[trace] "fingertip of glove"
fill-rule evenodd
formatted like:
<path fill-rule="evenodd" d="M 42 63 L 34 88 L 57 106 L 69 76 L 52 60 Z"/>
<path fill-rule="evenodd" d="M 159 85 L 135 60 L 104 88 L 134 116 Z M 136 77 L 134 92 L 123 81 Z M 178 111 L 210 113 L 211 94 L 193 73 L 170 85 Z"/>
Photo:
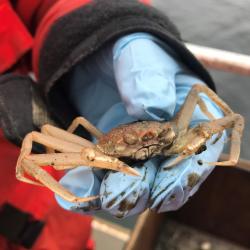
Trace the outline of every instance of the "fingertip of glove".
<path fill-rule="evenodd" d="M 118 218 L 123 218 L 140 213 L 146 209 L 147 207 L 150 191 L 156 171 L 154 167 L 150 166 L 154 163 L 150 164 L 145 164 L 143 167 L 135 169 L 141 174 L 141 178 L 130 177 L 121 173 L 108 173 L 101 186 L 100 192 L 102 195 L 102 209 L 109 212 L 109 213 Z"/>

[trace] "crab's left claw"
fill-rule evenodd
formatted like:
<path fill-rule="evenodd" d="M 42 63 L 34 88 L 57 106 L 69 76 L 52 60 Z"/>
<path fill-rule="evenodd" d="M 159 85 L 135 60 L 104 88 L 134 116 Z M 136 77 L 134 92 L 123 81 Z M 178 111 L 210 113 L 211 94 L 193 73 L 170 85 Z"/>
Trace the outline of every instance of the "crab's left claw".
<path fill-rule="evenodd" d="M 175 158 L 175 159 L 165 166 L 164 167 L 163 169 L 165 170 L 173 167 L 182 161 L 189 156 L 182 154 L 178 156 Z"/>

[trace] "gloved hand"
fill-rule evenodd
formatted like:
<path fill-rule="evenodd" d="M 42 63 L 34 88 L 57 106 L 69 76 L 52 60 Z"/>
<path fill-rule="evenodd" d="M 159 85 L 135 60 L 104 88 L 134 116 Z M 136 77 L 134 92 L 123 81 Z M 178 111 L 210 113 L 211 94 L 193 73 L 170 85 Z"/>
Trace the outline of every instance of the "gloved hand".
<path fill-rule="evenodd" d="M 106 132 L 119 125 L 137 120 L 170 120 L 180 108 L 193 84 L 202 82 L 178 61 L 178 57 L 170 48 L 151 35 L 143 33 L 136 33 L 121 38 L 113 45 L 108 46 L 89 60 L 76 66 L 71 74 L 69 96 L 79 113 L 96 125 L 101 131 Z M 200 161 L 207 162 L 213 162 L 217 160 L 223 148 L 225 134 L 216 144 L 212 145 L 211 140 L 207 142 L 207 150 L 201 154 L 190 157 L 174 167 L 167 170 L 162 170 L 167 161 L 159 157 L 146 161 L 142 166 L 135 164 L 134 166 L 142 177 L 132 177 L 118 172 L 106 171 L 96 171 L 88 167 L 79 167 L 70 171 L 62 178 L 60 182 L 78 196 L 100 195 L 101 199 L 88 203 L 78 205 L 65 201 L 56 195 L 57 200 L 62 207 L 76 211 L 92 212 L 96 210 L 106 210 L 117 217 L 124 217 L 139 213 L 149 207 L 159 212 L 175 210 L 181 207 L 198 189 L 200 185 L 213 169 Z M 201 95 L 209 110 L 216 118 L 223 117 L 222 112 L 207 96 Z M 191 126 L 208 119 L 197 107 L 192 118 Z"/>

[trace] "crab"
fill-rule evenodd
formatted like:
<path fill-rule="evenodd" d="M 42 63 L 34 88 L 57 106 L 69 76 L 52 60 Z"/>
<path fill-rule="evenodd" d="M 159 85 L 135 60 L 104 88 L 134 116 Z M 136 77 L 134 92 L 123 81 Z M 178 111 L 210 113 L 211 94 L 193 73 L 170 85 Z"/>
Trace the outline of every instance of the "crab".
<path fill-rule="evenodd" d="M 37 132 L 33 131 L 26 135 L 23 141 L 20 154 L 16 166 L 16 177 L 21 181 L 32 184 L 45 186 L 64 199 L 70 202 L 87 202 L 97 198 L 100 196 L 78 197 L 69 191 L 59 183 L 47 172 L 41 166 L 49 165 L 53 167 L 57 170 L 65 170 L 74 168 L 81 165 L 98 168 L 119 171 L 132 176 L 139 176 L 138 172 L 123 161 L 123 159 L 145 160 L 159 155 L 168 157 L 173 155 L 178 156 L 164 167 L 167 169 L 173 167 L 186 158 L 194 154 L 198 154 L 206 149 L 206 141 L 214 135 L 218 135 L 213 143 L 215 143 L 220 138 L 224 130 L 231 128 L 232 132 L 230 137 L 231 143 L 229 159 L 221 162 L 212 162 L 206 163 L 212 166 L 233 166 L 237 164 L 240 154 L 240 144 L 244 126 L 244 118 L 239 114 L 234 113 L 228 105 L 209 88 L 203 84 L 195 84 L 189 92 L 183 105 L 173 120 L 165 122 L 151 121 L 140 121 L 119 126 L 104 134 L 83 117 L 77 117 L 68 128 L 67 131 L 48 124 L 42 126 L 41 132 Z M 201 93 L 205 94 L 215 103 L 220 107 L 224 114 L 223 118 L 217 119 L 210 113 L 200 96 Z M 189 126 L 196 105 L 198 105 L 204 114 L 209 118 L 209 122 L 203 122 L 193 128 Z M 74 134 L 73 133 L 80 124 L 92 135 L 98 139 L 96 144 Z M 46 147 L 46 154 L 31 154 L 33 141 Z"/>

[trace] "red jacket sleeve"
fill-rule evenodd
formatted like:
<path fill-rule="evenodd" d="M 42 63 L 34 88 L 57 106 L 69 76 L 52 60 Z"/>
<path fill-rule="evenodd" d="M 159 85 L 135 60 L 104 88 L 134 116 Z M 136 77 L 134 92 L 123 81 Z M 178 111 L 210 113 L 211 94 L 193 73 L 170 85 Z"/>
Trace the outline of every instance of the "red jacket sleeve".
<path fill-rule="evenodd" d="M 9 0 L 0 0 L 0 74 L 3 73 L 9 69 L 15 64 L 16 64 L 23 55 L 32 48 L 33 42 L 32 34 L 28 31 L 30 27 L 34 33 L 37 26 L 46 12 L 47 12 L 50 7 L 55 4 L 59 0 L 19 0 L 15 1 L 14 10 L 11 5 Z M 146 4 L 150 4 L 151 0 L 138 0 Z"/>
<path fill-rule="evenodd" d="M 5 0 L 0 0 L 0 73 L 4 72 L 13 66 L 27 51 L 31 49 L 33 40 L 31 35 L 22 22 L 10 5 L 9 1 Z"/>

